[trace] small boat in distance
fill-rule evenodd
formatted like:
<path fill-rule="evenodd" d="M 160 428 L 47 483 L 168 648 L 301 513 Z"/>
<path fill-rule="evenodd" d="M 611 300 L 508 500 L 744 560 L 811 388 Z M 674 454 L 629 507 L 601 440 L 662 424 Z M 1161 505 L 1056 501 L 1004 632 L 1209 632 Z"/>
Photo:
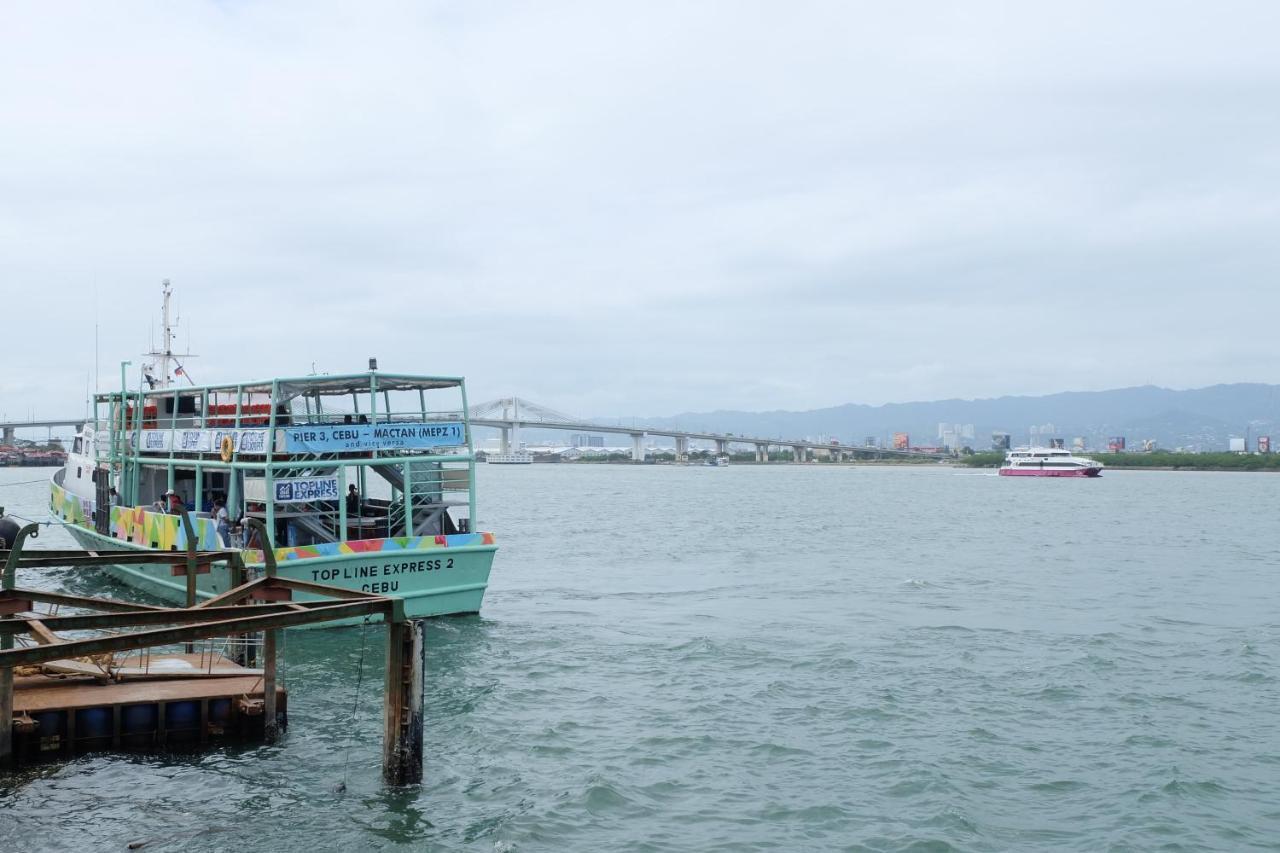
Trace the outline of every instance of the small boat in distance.
<path fill-rule="evenodd" d="M 487 454 L 487 462 L 490 464 L 532 464 L 533 460 L 533 455 L 525 451 L 513 451 L 511 452 L 493 453 Z"/>
<path fill-rule="evenodd" d="M 729 464 L 729 456 L 721 454 L 723 455 L 709 456 L 703 464 L 710 467 L 727 467 Z"/>
<path fill-rule="evenodd" d="M 1008 452 L 1004 463 L 998 471 L 1000 476 L 1072 477 L 1099 477 L 1104 466 L 1100 462 L 1084 457 L 1074 456 L 1069 450 L 1058 448 L 1015 448 Z"/>

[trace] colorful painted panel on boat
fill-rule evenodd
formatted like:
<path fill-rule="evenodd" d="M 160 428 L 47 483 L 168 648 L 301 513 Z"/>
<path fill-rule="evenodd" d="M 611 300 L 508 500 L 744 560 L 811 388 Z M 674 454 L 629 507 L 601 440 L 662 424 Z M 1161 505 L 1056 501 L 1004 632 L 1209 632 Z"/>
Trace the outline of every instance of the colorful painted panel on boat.
<path fill-rule="evenodd" d="M 146 547 L 162 550 L 186 550 L 187 538 L 179 516 L 149 511 L 141 507 L 123 507 L 117 506 L 112 508 L 111 519 L 111 532 L 113 537 Z M 197 550 L 217 550 L 222 547 L 211 519 L 192 517 L 191 520 L 197 536 Z"/>
<path fill-rule="evenodd" d="M 54 483 L 51 483 L 50 507 L 53 514 L 66 522 L 83 526 L 90 526 L 95 504 L 93 500 L 76 496 Z"/>
<path fill-rule="evenodd" d="M 275 549 L 277 563 L 292 560 L 383 552 L 412 551 L 473 546 L 495 545 L 494 534 L 486 532 L 447 535 L 399 537 L 315 544 Z M 244 551 L 244 558 L 247 563 L 261 563 L 263 559 L 262 550 Z"/>

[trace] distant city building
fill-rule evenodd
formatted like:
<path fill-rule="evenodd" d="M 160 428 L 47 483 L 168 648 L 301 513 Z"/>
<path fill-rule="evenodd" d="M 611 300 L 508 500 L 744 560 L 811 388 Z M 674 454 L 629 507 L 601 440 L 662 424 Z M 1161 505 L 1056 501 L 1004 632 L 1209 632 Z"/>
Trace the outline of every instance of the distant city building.
<path fill-rule="evenodd" d="M 972 442 L 975 436 L 975 424 L 939 423 L 937 437 L 943 446 L 957 446 L 965 441 Z"/>
<path fill-rule="evenodd" d="M 1043 446 L 1046 440 L 1057 432 L 1055 425 L 1051 424 L 1033 425 L 1029 428 L 1030 440 L 1031 446 Z"/>
<path fill-rule="evenodd" d="M 877 441 L 875 436 L 868 436 L 864 438 L 864 447 L 877 447 Z"/>
<path fill-rule="evenodd" d="M 898 450 L 906 450 L 910 448 L 909 434 L 905 433 L 893 433 L 893 449 Z"/>
<path fill-rule="evenodd" d="M 1011 447 L 1011 435 L 1006 432 L 992 432 L 992 449 L 999 451 L 1008 451 Z"/>
<path fill-rule="evenodd" d="M 1085 438 L 1081 436 L 1077 436 L 1072 438 L 1072 451 L 1084 451 L 1086 448 L 1086 442 Z"/>
<path fill-rule="evenodd" d="M 1125 451 L 1125 437 L 1121 436 L 1116 436 L 1108 438 L 1108 451 L 1112 453 L 1120 453 Z"/>
<path fill-rule="evenodd" d="M 1065 440 L 1060 437 L 1054 437 L 1050 439 L 1050 447 L 1056 449 L 1065 449 Z"/>

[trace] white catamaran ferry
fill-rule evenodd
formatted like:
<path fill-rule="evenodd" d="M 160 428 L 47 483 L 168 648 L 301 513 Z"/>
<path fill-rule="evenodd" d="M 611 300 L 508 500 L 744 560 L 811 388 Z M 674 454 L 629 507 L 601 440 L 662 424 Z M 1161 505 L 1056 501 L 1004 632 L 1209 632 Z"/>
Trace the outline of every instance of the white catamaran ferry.
<path fill-rule="evenodd" d="M 123 582 L 172 602 L 186 601 L 186 580 L 166 565 L 129 565 L 129 552 L 186 550 L 188 540 L 178 510 L 187 508 L 200 550 L 239 549 L 249 573 L 264 566 L 264 548 L 273 548 L 279 576 L 402 597 L 408 618 L 479 612 L 496 548 L 492 534 L 475 530 L 474 458 L 463 378 L 391 374 L 377 371 L 372 359 L 369 372 L 347 375 L 319 375 L 207 386 L 179 385 L 174 377 L 186 375 L 173 353 L 165 284 L 164 345 L 144 369 L 138 390 L 122 389 L 95 396 L 94 416 L 76 436 L 65 466 L 52 476 L 50 508 L 85 549 L 120 552 L 120 562 L 107 570 Z M 198 577 L 197 596 L 206 599 L 232 586 L 232 567 L 218 564 Z M 262 520 L 270 541 L 259 542 L 246 520 Z"/>
<path fill-rule="evenodd" d="M 1074 456 L 1069 450 L 1058 448 L 1043 448 L 1032 447 L 1015 449 L 1008 452 L 1004 463 L 998 473 L 1002 476 L 1068 477 L 1099 477 L 1104 465 L 1090 458 Z"/>

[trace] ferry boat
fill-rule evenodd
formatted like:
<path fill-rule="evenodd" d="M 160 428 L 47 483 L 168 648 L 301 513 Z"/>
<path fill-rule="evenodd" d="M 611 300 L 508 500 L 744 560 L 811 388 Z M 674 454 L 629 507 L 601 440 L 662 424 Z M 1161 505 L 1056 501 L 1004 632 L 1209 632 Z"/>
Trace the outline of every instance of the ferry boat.
<path fill-rule="evenodd" d="M 1009 451 L 1003 464 L 999 470 L 1000 476 L 1075 477 L 1099 477 L 1104 465 L 1092 459 L 1074 456 L 1069 450 L 1058 448 L 1017 448 Z"/>
<path fill-rule="evenodd" d="M 534 460 L 533 454 L 522 450 L 509 452 L 489 453 L 486 457 L 486 461 L 490 464 L 532 464 Z"/>
<path fill-rule="evenodd" d="M 187 508 L 199 550 L 239 549 L 250 577 L 263 568 L 266 548 L 273 548 L 279 576 L 400 597 L 410 618 L 479 612 L 496 550 L 493 534 L 476 530 L 475 460 L 463 378 L 379 373 L 374 359 L 365 373 L 321 375 L 199 386 L 174 381 L 186 372 L 172 353 L 166 282 L 164 305 L 164 345 L 142 372 L 138 389 L 122 388 L 94 396 L 94 415 L 75 436 L 66 464 L 51 477 L 51 509 L 84 549 L 120 552 L 120 562 L 107 570 L 126 584 L 171 602 L 186 603 L 186 580 L 166 566 L 129 564 L 129 553 L 187 549 L 187 536 L 177 508 Z M 232 586 L 232 566 L 218 564 L 197 579 L 197 597 L 208 599 Z M 245 520 L 263 521 L 269 542 L 258 542 Z M 220 525 L 215 500 L 224 502 L 228 519 Z"/>
<path fill-rule="evenodd" d="M 709 456 L 704 463 L 705 466 L 714 467 L 727 467 L 730 462 L 728 455 L 722 455 Z"/>

